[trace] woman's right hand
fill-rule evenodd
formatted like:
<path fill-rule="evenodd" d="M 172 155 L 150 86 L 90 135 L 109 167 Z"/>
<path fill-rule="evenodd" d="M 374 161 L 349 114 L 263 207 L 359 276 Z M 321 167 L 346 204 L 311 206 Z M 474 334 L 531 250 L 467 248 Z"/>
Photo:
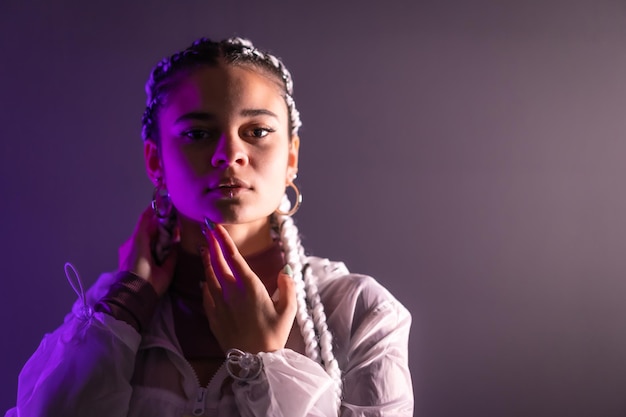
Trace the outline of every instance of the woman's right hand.
<path fill-rule="evenodd" d="M 161 296 L 166 292 L 173 278 L 174 267 L 176 262 L 177 252 L 177 245 L 172 245 L 170 252 L 162 265 L 158 265 L 152 254 L 152 247 L 158 236 L 158 230 L 159 224 L 156 215 L 151 207 L 148 207 L 142 214 L 131 236 L 119 249 L 119 270 L 130 272 L 149 282 L 154 288 L 157 294 Z"/>
<path fill-rule="evenodd" d="M 203 303 L 210 327 L 224 353 L 233 348 L 252 353 L 276 351 L 285 347 L 294 322 L 297 308 L 296 290 L 294 280 L 286 273 L 282 272 L 277 275 L 277 284 L 279 297 L 276 301 L 272 299 L 262 281 L 249 266 L 224 227 L 220 225 L 214 225 L 213 229 L 205 229 L 208 247 L 201 252 L 205 268 L 206 282 L 203 286 Z"/>

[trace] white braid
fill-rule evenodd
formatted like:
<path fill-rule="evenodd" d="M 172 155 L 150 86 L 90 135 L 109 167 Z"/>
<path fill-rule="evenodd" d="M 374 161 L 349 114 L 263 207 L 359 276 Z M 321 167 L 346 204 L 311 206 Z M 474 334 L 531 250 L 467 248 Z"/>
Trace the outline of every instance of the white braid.
<path fill-rule="evenodd" d="M 305 344 L 305 348 L 307 356 L 316 362 L 321 363 L 321 357 L 319 353 L 319 347 L 312 318 L 308 311 L 306 296 L 305 286 L 302 273 L 303 269 L 304 250 L 301 244 L 297 229 L 293 223 L 293 220 L 287 216 L 278 216 L 279 229 L 278 230 L 286 260 L 293 272 L 293 278 L 296 286 L 297 308 L 296 318 L 302 334 Z"/>
<path fill-rule="evenodd" d="M 303 264 L 307 259 L 299 235 L 298 230 L 290 216 L 276 214 L 280 237 L 287 262 L 291 266 L 294 276 L 298 306 L 297 319 L 305 342 L 307 357 L 322 363 L 326 371 L 334 381 L 337 407 L 341 405 L 342 389 L 341 371 L 332 350 L 332 335 L 327 326 L 324 308 L 319 295 L 318 288 L 312 277 L 310 268 L 306 268 L 303 275 Z M 280 206 L 281 212 L 288 212 L 291 205 L 285 194 Z M 319 337 L 319 343 L 316 336 L 316 332 Z"/>
<path fill-rule="evenodd" d="M 342 390 L 341 371 L 334 355 L 332 345 L 333 337 L 327 326 L 326 316 L 323 305 L 320 298 L 317 285 L 314 282 L 308 267 L 303 278 L 307 294 L 307 298 L 309 302 L 316 331 L 319 336 L 319 343 L 321 350 L 322 360 L 326 371 L 334 381 L 336 385 L 335 390 L 340 405 Z"/>

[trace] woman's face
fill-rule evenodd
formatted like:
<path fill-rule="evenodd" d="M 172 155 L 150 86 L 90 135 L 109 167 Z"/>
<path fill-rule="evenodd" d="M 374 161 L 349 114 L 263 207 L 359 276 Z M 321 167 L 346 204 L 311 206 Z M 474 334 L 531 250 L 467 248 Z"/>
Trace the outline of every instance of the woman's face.
<path fill-rule="evenodd" d="M 151 141 L 147 141 L 145 151 L 148 172 L 152 179 L 162 178 L 179 213 L 186 217 L 199 222 L 206 216 L 215 222 L 226 224 L 264 223 L 280 203 L 288 179 L 292 179 L 297 170 L 299 138 L 295 137 L 290 141 L 287 105 L 275 80 L 264 73 L 251 68 L 221 64 L 215 67 L 205 66 L 177 75 L 157 115 L 160 149 Z"/>

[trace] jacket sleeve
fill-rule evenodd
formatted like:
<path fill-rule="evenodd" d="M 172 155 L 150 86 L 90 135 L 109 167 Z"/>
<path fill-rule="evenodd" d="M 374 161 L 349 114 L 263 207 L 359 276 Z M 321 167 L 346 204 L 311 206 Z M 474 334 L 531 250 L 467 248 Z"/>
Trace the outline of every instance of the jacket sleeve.
<path fill-rule="evenodd" d="M 259 353 L 263 362 L 263 371 L 260 376 L 252 381 L 243 383 L 235 382 L 233 388 L 241 417 L 259 417 L 263 416 L 284 417 L 300 416 L 307 417 L 334 417 L 338 415 L 336 405 L 332 379 L 319 364 L 307 357 L 288 349 L 284 349 L 269 353 Z"/>
<path fill-rule="evenodd" d="M 336 409 L 332 380 L 320 365 L 307 357 L 287 349 L 271 353 L 261 353 L 264 369 L 260 377 L 250 382 L 234 384 L 233 388 L 242 417 L 276 416 L 343 417 L 413 417 L 413 397 L 411 377 L 408 366 L 408 339 L 411 323 L 410 313 L 386 290 L 370 277 L 354 275 L 348 275 L 333 281 L 320 291 L 327 315 L 327 323 L 333 334 L 333 350 L 342 372 L 343 392 L 340 410 Z"/>
<path fill-rule="evenodd" d="M 8 412 L 7 416 L 123 416 L 127 414 L 132 391 L 129 382 L 133 373 L 135 356 L 141 340 L 140 334 L 130 325 L 107 314 L 83 308 L 84 304 L 79 300 L 59 328 L 44 337 L 37 350 L 27 362 L 19 375 L 17 402 L 16 408 Z M 113 276 L 103 275 L 95 286 L 88 292 L 89 305 L 93 305 L 93 299 L 99 299 L 114 280 Z"/>
<path fill-rule="evenodd" d="M 351 323 L 350 338 L 347 342 L 347 351 L 342 369 L 343 373 L 343 398 L 341 410 L 341 417 L 412 417 L 414 404 L 411 376 L 408 365 L 408 340 L 411 323 L 411 314 L 390 293 L 370 277 L 357 276 L 351 308 L 353 312 Z"/>

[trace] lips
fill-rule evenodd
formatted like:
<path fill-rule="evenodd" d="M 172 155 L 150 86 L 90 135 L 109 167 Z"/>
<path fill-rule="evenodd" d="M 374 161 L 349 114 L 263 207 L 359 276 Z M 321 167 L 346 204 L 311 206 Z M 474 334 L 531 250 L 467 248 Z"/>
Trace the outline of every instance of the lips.
<path fill-rule="evenodd" d="M 251 187 L 247 182 L 235 177 L 223 177 L 209 186 L 209 191 L 223 190 L 225 191 L 241 189 L 250 189 Z"/>

